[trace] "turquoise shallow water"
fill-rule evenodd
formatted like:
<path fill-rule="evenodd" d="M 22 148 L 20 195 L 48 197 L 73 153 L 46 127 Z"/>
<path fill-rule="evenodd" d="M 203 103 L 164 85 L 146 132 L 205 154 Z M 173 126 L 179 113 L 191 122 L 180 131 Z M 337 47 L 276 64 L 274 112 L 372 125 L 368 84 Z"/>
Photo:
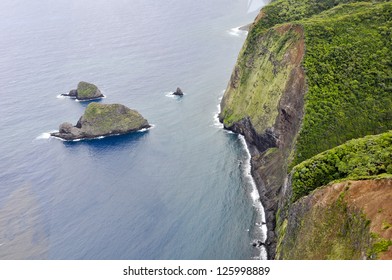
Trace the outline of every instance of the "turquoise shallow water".
<path fill-rule="evenodd" d="M 250 23 L 257 14 L 248 12 L 248 1 L 221 0 L 209 1 L 140 0 L 86 1 L 67 0 L 51 1 L 3 0 L 0 4 L 0 83 L 2 87 L 0 102 L 1 138 L 0 157 L 0 259 L 248 259 L 261 255 L 250 244 L 254 238 L 261 238 L 253 225 L 257 222 L 257 214 L 250 198 L 251 184 L 245 172 L 247 155 L 238 136 L 224 131 L 216 120 L 217 106 L 230 77 L 235 61 L 246 35 L 233 28 Z M 76 122 L 87 104 L 56 96 L 75 87 L 80 80 L 95 83 L 107 97 L 101 103 L 121 103 L 137 110 L 155 126 L 149 131 L 91 141 L 65 142 L 46 137 L 46 133 L 56 129 L 64 121 Z M 166 96 L 179 85 L 187 95 L 180 99 Z"/>

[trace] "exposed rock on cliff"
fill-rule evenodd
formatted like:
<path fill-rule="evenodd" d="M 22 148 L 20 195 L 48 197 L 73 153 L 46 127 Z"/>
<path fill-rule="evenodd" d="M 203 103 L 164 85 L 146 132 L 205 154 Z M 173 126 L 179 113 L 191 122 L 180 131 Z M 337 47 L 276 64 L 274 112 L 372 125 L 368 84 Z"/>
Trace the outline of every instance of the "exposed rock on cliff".
<path fill-rule="evenodd" d="M 277 258 L 286 259 L 392 259 L 392 176 L 388 179 L 384 179 L 357 181 L 346 181 L 319 188 L 308 196 L 302 198 L 290 206 L 288 215 L 279 228 L 279 237 Z"/>
<path fill-rule="evenodd" d="M 98 99 L 104 97 L 104 96 L 101 92 L 97 87 L 96 85 L 89 83 L 81 81 L 78 85 L 76 89 L 71 90 L 68 94 L 62 94 L 62 96 L 68 96 L 83 101 Z"/>
<path fill-rule="evenodd" d="M 59 132 L 53 133 L 50 135 L 67 140 L 84 139 L 95 138 L 101 136 L 105 136 L 130 133 L 141 129 L 150 127 L 147 120 L 142 117 L 138 112 L 120 104 L 101 104 L 93 102 L 88 105 L 84 113 L 75 126 L 70 123 L 64 123 L 60 125 Z"/>

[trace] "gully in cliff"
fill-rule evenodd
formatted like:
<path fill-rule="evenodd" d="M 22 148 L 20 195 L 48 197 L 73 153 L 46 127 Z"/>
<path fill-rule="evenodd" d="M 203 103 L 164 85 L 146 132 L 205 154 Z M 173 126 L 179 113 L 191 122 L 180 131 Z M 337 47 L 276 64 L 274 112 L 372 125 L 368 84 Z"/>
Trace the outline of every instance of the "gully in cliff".
<path fill-rule="evenodd" d="M 126 134 L 127 133 L 133 132 L 150 127 L 148 121 L 140 114 L 138 112 L 120 104 L 101 104 L 94 102 L 88 105 L 83 116 L 81 116 L 75 127 L 67 122 L 60 125 L 59 132 L 51 133 L 51 136 L 57 137 L 66 140 L 90 139 L 105 136 Z"/>

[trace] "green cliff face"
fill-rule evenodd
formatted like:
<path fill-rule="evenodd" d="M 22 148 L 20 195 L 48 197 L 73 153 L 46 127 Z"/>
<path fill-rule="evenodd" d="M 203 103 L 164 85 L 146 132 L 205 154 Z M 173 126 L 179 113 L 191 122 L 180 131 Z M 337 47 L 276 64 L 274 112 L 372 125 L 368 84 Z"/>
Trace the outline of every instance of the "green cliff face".
<path fill-rule="evenodd" d="M 237 66 L 235 67 L 231 82 L 222 100 L 222 109 L 221 117 L 225 126 L 229 128 L 235 123 L 247 117 L 249 117 L 257 133 L 261 134 L 268 128 L 273 126 L 279 113 L 277 109 L 291 72 L 298 63 L 295 56 L 300 56 L 296 52 L 302 37 L 302 31 L 300 27 L 289 25 L 270 29 L 265 34 L 257 43 L 257 49 L 249 50 L 249 47 L 244 49 L 240 56 Z"/>
<path fill-rule="evenodd" d="M 295 255 L 299 247 L 290 247 L 288 240 L 302 242 L 301 238 L 290 239 L 297 231 L 291 230 L 294 221 L 286 218 L 298 214 L 292 206 L 312 191 L 335 180 L 347 178 L 362 179 L 383 174 L 391 174 L 391 145 L 392 115 L 392 65 L 390 61 L 392 54 L 392 5 L 391 1 L 307 0 L 277 0 L 263 8 L 253 24 L 239 57 L 221 104 L 220 118 L 226 128 L 245 135 L 246 141 L 257 149 L 252 149 L 252 172 L 260 190 L 262 202 L 265 206 L 269 229 L 268 240 L 270 258 L 274 258 L 276 251 L 279 258 L 373 258 L 377 255 L 368 253 L 376 242 L 368 228 L 369 224 L 359 208 L 352 204 L 353 210 L 345 216 L 336 209 L 346 202 L 331 201 L 327 208 L 315 210 L 309 201 L 301 202 L 309 215 L 322 223 L 324 213 L 333 213 L 342 218 L 343 226 L 348 220 L 349 226 L 348 232 L 358 230 L 350 240 L 335 244 L 335 253 L 321 253 L 306 251 L 305 255 Z M 355 140 L 339 146 L 349 140 L 386 132 L 379 136 Z M 349 247 L 354 244 L 363 244 L 357 248 Z M 293 249 L 292 255 L 287 253 L 289 248 Z"/>

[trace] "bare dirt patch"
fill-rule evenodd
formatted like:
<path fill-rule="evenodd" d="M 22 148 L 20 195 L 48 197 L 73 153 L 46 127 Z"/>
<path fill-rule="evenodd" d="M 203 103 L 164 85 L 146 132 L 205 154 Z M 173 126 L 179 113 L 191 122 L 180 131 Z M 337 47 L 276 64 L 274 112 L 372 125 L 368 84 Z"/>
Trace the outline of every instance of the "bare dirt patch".
<path fill-rule="evenodd" d="M 380 179 L 378 180 L 347 181 L 327 186 L 315 191 L 312 200 L 315 206 L 326 206 L 337 200 L 343 191 L 345 191 L 345 200 L 349 206 L 362 210 L 366 217 L 371 221 L 370 226 L 370 231 L 376 233 L 382 238 L 392 240 L 392 179 Z M 379 259 L 392 259 L 392 246 L 390 246 L 388 250 L 379 255 Z"/>

